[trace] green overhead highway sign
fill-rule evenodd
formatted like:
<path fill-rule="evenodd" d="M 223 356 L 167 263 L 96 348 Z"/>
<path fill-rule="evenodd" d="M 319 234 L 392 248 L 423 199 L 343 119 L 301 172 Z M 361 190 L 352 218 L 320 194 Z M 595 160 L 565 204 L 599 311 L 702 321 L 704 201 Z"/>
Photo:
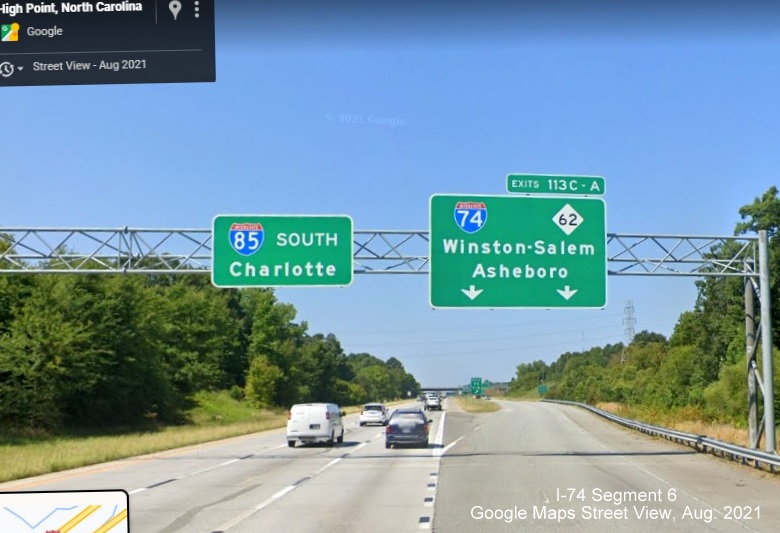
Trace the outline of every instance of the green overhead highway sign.
<path fill-rule="evenodd" d="M 475 378 L 471 378 L 470 389 L 470 393 L 473 395 L 482 395 L 483 393 L 482 378 L 477 377 Z"/>
<path fill-rule="evenodd" d="M 429 283 L 430 305 L 435 308 L 604 308 L 607 302 L 606 206 L 602 198 L 465 195 L 441 194 L 430 198 L 430 250 Z"/>
<path fill-rule="evenodd" d="M 571 176 L 524 174 L 508 174 L 507 179 L 507 192 L 512 193 L 537 194 L 568 195 L 579 195 L 602 196 L 605 191 L 605 181 L 604 177 L 588 176 Z"/>
<path fill-rule="evenodd" d="M 218 215 L 213 219 L 212 232 L 212 284 L 223 288 L 298 286 L 349 286 L 353 280 L 353 220 L 348 216 L 263 215 Z"/>

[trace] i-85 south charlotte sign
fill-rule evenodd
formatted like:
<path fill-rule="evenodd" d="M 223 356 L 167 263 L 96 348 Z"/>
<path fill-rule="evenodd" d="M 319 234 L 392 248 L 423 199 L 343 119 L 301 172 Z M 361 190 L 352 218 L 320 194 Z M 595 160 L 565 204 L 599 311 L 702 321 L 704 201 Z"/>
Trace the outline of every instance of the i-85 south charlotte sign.
<path fill-rule="evenodd" d="M 349 216 L 291 215 L 219 215 L 214 218 L 212 228 L 212 282 L 216 287 L 227 288 L 299 286 L 347 286 L 353 282 L 353 222 Z"/>
<path fill-rule="evenodd" d="M 439 194 L 430 198 L 430 243 L 429 290 L 431 307 L 438 308 L 602 308 L 607 304 L 606 206 L 602 198 L 505 196 Z"/>

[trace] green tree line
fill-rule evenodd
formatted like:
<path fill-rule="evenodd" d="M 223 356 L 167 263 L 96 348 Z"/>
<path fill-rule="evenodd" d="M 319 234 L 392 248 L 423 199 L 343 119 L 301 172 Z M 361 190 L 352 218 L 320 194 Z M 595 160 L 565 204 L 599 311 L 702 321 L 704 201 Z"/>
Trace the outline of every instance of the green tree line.
<path fill-rule="evenodd" d="M 593 348 L 587 351 L 564 353 L 550 365 L 540 360 L 519 365 L 509 387 L 510 393 L 519 394 L 534 390 L 543 380 L 548 386 L 547 397 L 590 403 L 617 402 L 666 412 L 684 409 L 708 419 L 745 425 L 747 413 L 747 373 L 744 294 L 746 279 L 737 277 L 703 277 L 696 282 L 698 295 L 692 310 L 681 313 L 669 340 L 661 334 L 645 331 L 638 333 L 627 347 L 621 343 Z M 780 203 L 777 187 L 771 187 L 761 196 L 739 210 L 741 221 L 735 226 L 735 236 L 767 230 L 769 237 L 769 263 L 773 333 L 773 359 L 776 370 L 780 361 L 780 243 L 777 237 L 780 226 Z M 732 258 L 735 250 L 714 247 L 708 252 L 712 258 Z M 774 380 L 776 391 L 780 385 L 780 372 L 776 371 Z M 780 397 L 775 397 L 775 409 L 780 408 Z M 760 319 L 758 301 L 756 297 L 756 318 Z M 761 353 L 756 364 L 762 369 Z"/>
<path fill-rule="evenodd" d="M 279 301 L 271 289 L 233 290 L 216 289 L 204 275 L 158 276 L 128 275 L 0 274 L 0 429 L 33 428 L 47 430 L 139 426 L 150 422 L 183 423 L 198 391 L 229 390 L 236 399 L 243 399 L 260 408 L 286 407 L 299 402 L 327 401 L 347 405 L 377 400 L 387 400 L 418 393 L 421 386 L 396 357 L 385 361 L 366 353 L 346 354 L 335 335 L 309 332 L 306 322 L 297 320 L 294 306 Z M 11 240 L 0 235 L 0 247 L 9 248 Z"/>

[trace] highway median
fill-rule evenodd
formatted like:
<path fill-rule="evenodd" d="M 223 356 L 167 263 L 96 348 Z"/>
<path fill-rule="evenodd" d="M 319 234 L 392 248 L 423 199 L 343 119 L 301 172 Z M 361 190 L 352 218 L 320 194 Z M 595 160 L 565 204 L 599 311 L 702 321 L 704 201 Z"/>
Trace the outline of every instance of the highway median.
<path fill-rule="evenodd" d="M 476 399 L 470 396 L 456 396 L 455 400 L 463 410 L 469 413 L 482 413 L 498 411 L 500 409 L 500 405 L 490 400 L 480 399 Z"/>

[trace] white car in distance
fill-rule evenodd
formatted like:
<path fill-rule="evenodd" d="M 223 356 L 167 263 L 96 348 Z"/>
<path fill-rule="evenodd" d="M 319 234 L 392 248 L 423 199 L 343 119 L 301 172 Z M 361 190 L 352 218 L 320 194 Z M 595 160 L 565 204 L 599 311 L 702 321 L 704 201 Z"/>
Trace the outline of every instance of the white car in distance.
<path fill-rule="evenodd" d="M 369 424 L 373 424 L 386 425 L 389 419 L 389 413 L 385 405 L 380 403 L 369 403 L 364 406 L 360 414 L 359 423 L 360 426 L 365 426 Z"/>
<path fill-rule="evenodd" d="M 434 395 L 431 395 L 426 398 L 425 406 L 425 410 L 437 410 L 441 411 L 442 407 L 441 406 L 441 401 L 439 397 Z"/>

